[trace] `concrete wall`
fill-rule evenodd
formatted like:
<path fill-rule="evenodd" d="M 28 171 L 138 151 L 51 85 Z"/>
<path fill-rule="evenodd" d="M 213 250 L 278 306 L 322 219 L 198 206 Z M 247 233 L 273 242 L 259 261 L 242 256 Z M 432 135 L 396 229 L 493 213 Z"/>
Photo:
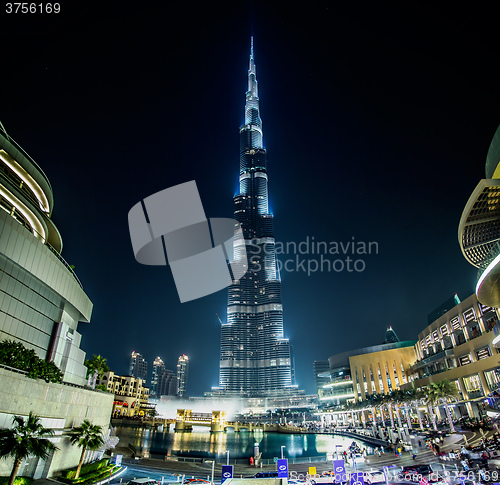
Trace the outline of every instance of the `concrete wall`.
<path fill-rule="evenodd" d="M 37 478 L 51 476 L 61 470 L 77 466 L 82 450 L 70 444 L 67 432 L 74 426 L 79 426 L 84 419 L 88 419 L 94 424 L 102 426 L 104 431 L 108 431 L 114 398 L 113 394 L 100 391 L 94 391 L 64 384 L 48 383 L 42 380 L 31 379 L 24 375 L 0 367 L 0 388 L 2 392 L 0 402 L 0 428 L 10 428 L 12 424 L 12 417 L 16 415 L 27 416 L 31 410 L 42 418 L 43 425 L 54 429 L 56 435 L 54 442 L 60 449 L 44 463 L 31 458 L 23 463 L 20 474 Z M 13 460 L 2 460 L 0 462 L 0 475 L 8 475 L 13 465 Z"/>

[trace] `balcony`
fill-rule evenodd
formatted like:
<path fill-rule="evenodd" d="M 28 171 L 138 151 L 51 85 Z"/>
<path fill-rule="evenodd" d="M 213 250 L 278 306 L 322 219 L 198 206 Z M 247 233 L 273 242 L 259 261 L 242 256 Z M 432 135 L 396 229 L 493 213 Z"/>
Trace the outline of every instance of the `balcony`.
<path fill-rule="evenodd" d="M 421 360 L 416 362 L 411 368 L 413 370 L 417 370 L 422 368 L 429 364 L 440 360 L 446 357 L 455 355 L 454 354 L 452 349 L 446 349 L 441 351 L 427 357 Z"/>

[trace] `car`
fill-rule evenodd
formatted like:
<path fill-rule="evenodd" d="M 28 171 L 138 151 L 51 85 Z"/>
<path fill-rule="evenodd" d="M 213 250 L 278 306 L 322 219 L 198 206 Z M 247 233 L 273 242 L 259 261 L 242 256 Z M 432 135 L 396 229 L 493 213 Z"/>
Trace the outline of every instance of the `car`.
<path fill-rule="evenodd" d="M 404 466 L 401 473 L 404 475 L 410 475 L 408 474 L 426 476 L 430 475 L 433 471 L 429 464 L 425 464 L 414 464 L 416 465 Z"/>
<path fill-rule="evenodd" d="M 383 467 L 383 469 L 387 475 L 388 479 L 390 480 L 394 480 L 400 475 L 402 471 L 402 467 L 400 466 L 395 465 L 391 465 L 389 466 Z"/>
<path fill-rule="evenodd" d="M 369 485 L 380 482 L 385 482 L 385 476 L 383 472 L 381 471 L 377 471 L 373 470 L 371 471 L 363 472 L 363 475 L 364 483 L 367 483 Z"/>
<path fill-rule="evenodd" d="M 156 480 L 152 479 L 148 477 L 149 478 L 135 478 L 132 480 L 128 481 L 126 485 L 157 485 L 159 482 Z"/>
<path fill-rule="evenodd" d="M 210 483 L 212 482 L 202 479 L 194 478 L 183 481 L 186 484 L 194 485 L 198 484 L 198 485 Z"/>
<path fill-rule="evenodd" d="M 422 477 L 419 482 L 419 485 L 447 485 L 447 481 L 436 473 L 432 473 L 429 477 Z"/>

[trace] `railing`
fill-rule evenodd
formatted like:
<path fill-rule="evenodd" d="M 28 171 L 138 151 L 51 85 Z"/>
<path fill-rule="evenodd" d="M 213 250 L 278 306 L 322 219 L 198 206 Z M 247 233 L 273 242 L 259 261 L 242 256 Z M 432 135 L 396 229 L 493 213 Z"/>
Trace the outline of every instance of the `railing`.
<path fill-rule="evenodd" d="M 51 245 L 46 242 L 45 245 L 57 258 L 68 270 L 76 280 L 81 288 L 83 289 L 83 286 L 81 282 L 72 268 L 61 255 L 61 254 L 54 249 Z"/>
<path fill-rule="evenodd" d="M 484 396 L 484 394 L 482 390 L 477 390 L 479 391 L 474 391 L 468 392 L 468 394 L 469 400 L 479 398 Z"/>
<path fill-rule="evenodd" d="M 412 369 L 417 369 L 428 364 L 436 361 L 441 359 L 445 357 L 454 355 L 453 350 L 454 349 L 444 349 L 417 362 L 416 363 L 416 364 L 412 366 Z"/>
<path fill-rule="evenodd" d="M 11 137 L 4 131 L 5 135 L 5 139 L 25 157 L 31 163 L 35 166 L 42 176 L 52 192 L 52 188 L 48 178 L 40 167 L 26 151 Z M 1 145 L 4 146 L 3 142 Z"/>

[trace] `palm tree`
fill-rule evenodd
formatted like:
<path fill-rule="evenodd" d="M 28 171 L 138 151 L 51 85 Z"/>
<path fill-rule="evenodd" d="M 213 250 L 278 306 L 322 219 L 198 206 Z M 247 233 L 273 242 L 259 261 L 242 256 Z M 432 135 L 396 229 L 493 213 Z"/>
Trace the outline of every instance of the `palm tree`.
<path fill-rule="evenodd" d="M 402 426 L 400 410 L 401 405 L 404 403 L 404 392 L 399 389 L 395 389 L 391 394 L 391 396 L 395 405 L 397 418 L 398 420 L 398 427 L 401 428 Z"/>
<path fill-rule="evenodd" d="M 97 378 L 100 379 L 105 373 L 109 371 L 109 367 L 108 367 L 106 358 L 105 358 L 100 355 L 94 355 L 92 359 L 85 360 L 85 365 L 87 368 L 87 378 L 92 375 L 97 371 Z"/>
<path fill-rule="evenodd" d="M 72 444 L 76 444 L 77 446 L 82 448 L 82 452 L 75 476 L 75 480 L 79 478 L 80 473 L 84 458 L 85 453 L 87 449 L 96 450 L 100 448 L 104 443 L 101 426 L 94 425 L 88 420 L 84 420 L 80 426 L 73 429 L 70 433 L 70 440 Z"/>
<path fill-rule="evenodd" d="M 459 395 L 457 387 L 447 379 L 430 384 L 429 398 L 432 403 L 436 404 L 443 403 L 445 407 L 448 421 L 450 427 L 450 431 L 454 434 L 455 430 L 448 403 L 448 400 L 457 400 L 458 395 Z"/>
<path fill-rule="evenodd" d="M 40 458 L 45 460 L 52 452 L 59 449 L 46 437 L 54 436 L 54 430 L 43 427 L 38 416 L 31 412 L 26 420 L 21 416 L 13 416 L 13 422 L 14 426 L 10 429 L 0 429 L 0 457 L 5 458 L 14 457 L 14 465 L 9 480 L 8 485 L 13 485 L 15 479 L 21 466 L 23 460 L 30 456 Z"/>
<path fill-rule="evenodd" d="M 391 392 L 390 394 L 387 394 L 383 396 L 383 402 L 386 407 L 387 407 L 389 415 L 391 425 L 391 429 L 394 428 L 394 422 L 393 409 L 392 407 L 394 400 Z M 385 425 L 385 420 L 384 422 L 384 427 Z"/>
<path fill-rule="evenodd" d="M 413 387 L 413 388 L 406 391 L 407 398 L 411 405 L 415 406 L 421 430 L 425 429 L 423 428 L 423 422 L 419 406 L 425 397 L 425 393 L 421 389 L 417 389 Z M 413 381 L 411 385 L 414 385 Z"/>
<path fill-rule="evenodd" d="M 425 392 L 425 401 L 427 404 L 427 410 L 429 414 L 430 420 L 432 424 L 434 432 L 435 431 L 437 431 L 437 427 L 435 417 L 433 411 L 433 409 L 435 402 L 433 399 L 433 395 L 431 391 L 430 387 L 425 387 L 423 392 Z"/>

